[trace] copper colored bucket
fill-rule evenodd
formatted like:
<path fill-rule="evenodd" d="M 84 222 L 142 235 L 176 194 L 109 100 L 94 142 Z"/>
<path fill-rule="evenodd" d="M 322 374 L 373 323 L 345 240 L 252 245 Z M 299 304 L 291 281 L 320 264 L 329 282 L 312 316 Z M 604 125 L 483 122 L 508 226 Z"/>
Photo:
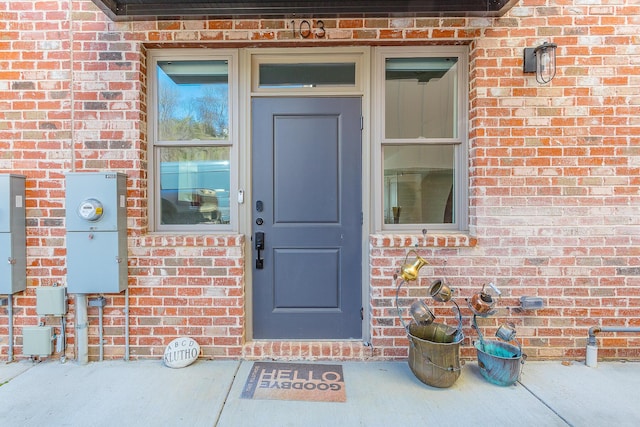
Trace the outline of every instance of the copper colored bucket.
<path fill-rule="evenodd" d="M 418 379 L 424 383 L 434 387 L 444 388 L 452 386 L 461 374 L 461 368 L 459 349 L 463 337 L 459 330 L 444 324 L 434 322 L 430 325 L 420 326 L 414 323 L 409 324 L 408 335 L 410 341 L 409 352 L 409 365 L 411 370 Z"/>

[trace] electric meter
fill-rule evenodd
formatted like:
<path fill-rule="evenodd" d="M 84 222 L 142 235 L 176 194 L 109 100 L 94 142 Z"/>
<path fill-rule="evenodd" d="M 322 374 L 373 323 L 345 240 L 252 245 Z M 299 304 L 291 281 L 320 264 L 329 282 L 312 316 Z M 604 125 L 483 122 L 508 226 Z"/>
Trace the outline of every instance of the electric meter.
<path fill-rule="evenodd" d="M 81 218 L 88 221 L 97 221 L 102 217 L 103 213 L 103 206 L 101 202 L 96 199 L 91 198 L 83 201 L 78 208 L 78 213 Z"/>

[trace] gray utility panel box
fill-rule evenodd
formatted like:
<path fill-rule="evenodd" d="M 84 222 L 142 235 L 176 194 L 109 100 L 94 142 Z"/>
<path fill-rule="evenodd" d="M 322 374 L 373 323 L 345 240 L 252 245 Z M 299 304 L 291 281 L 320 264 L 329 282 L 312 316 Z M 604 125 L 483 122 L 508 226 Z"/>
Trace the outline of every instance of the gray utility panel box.
<path fill-rule="evenodd" d="M 66 292 L 66 288 L 59 286 L 41 286 L 36 289 L 36 311 L 39 316 L 64 316 L 67 312 L 68 308 Z"/>
<path fill-rule="evenodd" d="M 54 329 L 50 326 L 25 326 L 23 329 L 23 355 L 44 357 L 49 356 L 53 353 L 54 347 L 53 343 L 54 339 Z"/>
<path fill-rule="evenodd" d="M 0 294 L 13 294 L 26 289 L 26 224 L 25 187 L 26 177 L 22 175 L 4 174 L 0 176 Z"/>
<path fill-rule="evenodd" d="M 91 294 L 96 293 L 118 293 L 127 288 L 128 277 L 127 266 L 127 215 L 126 192 L 126 174 L 111 172 L 82 172 L 66 174 L 67 286 L 69 293 Z"/>

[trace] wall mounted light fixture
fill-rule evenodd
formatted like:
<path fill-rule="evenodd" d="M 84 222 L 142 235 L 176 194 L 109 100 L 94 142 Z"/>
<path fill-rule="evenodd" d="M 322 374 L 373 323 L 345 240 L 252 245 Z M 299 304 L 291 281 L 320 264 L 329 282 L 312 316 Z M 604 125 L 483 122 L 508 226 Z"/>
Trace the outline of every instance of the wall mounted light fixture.
<path fill-rule="evenodd" d="M 549 83 L 552 80 L 556 73 L 556 51 L 557 45 L 554 43 L 544 42 L 543 44 L 534 48 L 525 48 L 524 52 L 523 73 L 536 73 L 536 79 L 538 83 L 543 84 Z"/>

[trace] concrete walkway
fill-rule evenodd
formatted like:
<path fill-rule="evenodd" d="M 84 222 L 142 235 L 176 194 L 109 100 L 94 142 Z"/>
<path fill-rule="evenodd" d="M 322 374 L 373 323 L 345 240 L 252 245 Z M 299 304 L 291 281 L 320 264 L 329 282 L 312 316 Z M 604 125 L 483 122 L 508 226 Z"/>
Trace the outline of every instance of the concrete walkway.
<path fill-rule="evenodd" d="M 601 363 L 593 369 L 577 361 L 567 365 L 558 362 L 525 362 L 520 381 L 512 386 L 502 387 L 491 384 L 482 377 L 476 363 L 466 363 L 460 377 L 451 388 L 439 389 L 424 385 L 411 372 L 406 362 L 316 362 L 342 365 L 345 379 L 347 401 L 338 403 L 242 399 L 241 393 L 253 363 L 246 361 L 200 361 L 184 369 L 169 369 L 159 361 L 112 361 L 83 365 L 53 361 L 36 364 L 21 362 L 0 365 L 0 426 L 217 426 L 221 427 L 260 426 L 471 426 L 640 426 L 640 363 L 629 362 Z"/>

